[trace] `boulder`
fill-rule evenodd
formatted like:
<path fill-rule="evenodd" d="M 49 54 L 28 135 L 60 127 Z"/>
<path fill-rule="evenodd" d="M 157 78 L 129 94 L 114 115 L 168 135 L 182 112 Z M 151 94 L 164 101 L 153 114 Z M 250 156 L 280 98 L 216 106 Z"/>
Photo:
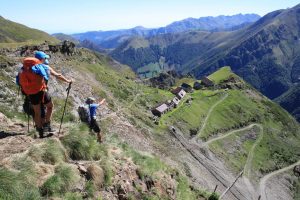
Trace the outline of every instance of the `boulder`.
<path fill-rule="evenodd" d="M 100 187 L 101 189 L 104 183 L 104 173 L 103 169 L 99 166 L 95 164 L 91 164 L 87 169 L 87 173 L 86 177 L 88 180 L 92 180 L 96 188 L 100 189 Z"/>

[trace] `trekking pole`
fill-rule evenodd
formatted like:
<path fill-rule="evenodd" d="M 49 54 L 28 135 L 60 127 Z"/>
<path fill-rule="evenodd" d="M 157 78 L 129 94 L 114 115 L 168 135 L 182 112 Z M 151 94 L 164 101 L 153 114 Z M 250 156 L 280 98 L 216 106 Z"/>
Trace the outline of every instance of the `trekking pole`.
<path fill-rule="evenodd" d="M 30 130 L 30 127 L 29 129 L 30 123 L 30 112 L 29 114 L 30 107 L 30 103 L 28 103 L 28 109 L 27 107 L 28 111 L 27 115 L 28 121 L 28 130 L 27 130 L 29 134 Z M 28 96 L 25 97 L 28 98 Z"/>
<path fill-rule="evenodd" d="M 62 124 L 64 116 L 66 106 L 69 94 L 71 87 L 72 82 L 70 82 L 68 88 L 66 89 L 67 93 L 67 95 L 64 106 L 63 113 L 61 119 L 59 130 L 58 135 L 60 134 Z"/>
<path fill-rule="evenodd" d="M 19 97 L 20 89 L 21 87 L 19 85 L 18 90 L 17 96 Z"/>
<path fill-rule="evenodd" d="M 27 114 L 28 122 L 28 130 L 27 128 L 28 134 L 30 132 L 29 128 L 30 124 L 30 118 L 29 114 Z"/>

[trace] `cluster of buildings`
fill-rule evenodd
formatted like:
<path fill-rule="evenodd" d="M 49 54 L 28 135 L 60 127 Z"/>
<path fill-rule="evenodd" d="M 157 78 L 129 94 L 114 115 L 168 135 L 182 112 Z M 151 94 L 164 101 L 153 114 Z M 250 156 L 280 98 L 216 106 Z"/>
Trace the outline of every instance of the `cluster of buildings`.
<path fill-rule="evenodd" d="M 201 79 L 201 83 L 199 82 L 195 82 L 193 87 L 188 84 L 184 83 L 180 86 L 182 87 L 178 87 L 175 89 L 171 90 L 172 94 L 174 94 L 175 95 L 173 99 L 166 102 L 162 103 L 155 107 L 151 109 L 151 111 L 154 116 L 161 117 L 161 116 L 174 108 L 178 107 L 177 106 L 187 93 L 187 92 L 191 93 L 195 90 L 199 90 L 200 89 L 204 86 L 209 87 L 214 86 L 214 83 L 208 77 L 204 77 Z"/>
<path fill-rule="evenodd" d="M 172 100 L 168 100 L 167 102 L 160 104 L 152 109 L 151 111 L 153 115 L 160 117 L 161 117 L 162 114 L 164 114 L 172 109 L 177 107 L 177 106 L 184 97 L 186 95 L 186 91 L 180 87 L 177 87 L 177 88 L 171 91 L 175 96 Z"/>

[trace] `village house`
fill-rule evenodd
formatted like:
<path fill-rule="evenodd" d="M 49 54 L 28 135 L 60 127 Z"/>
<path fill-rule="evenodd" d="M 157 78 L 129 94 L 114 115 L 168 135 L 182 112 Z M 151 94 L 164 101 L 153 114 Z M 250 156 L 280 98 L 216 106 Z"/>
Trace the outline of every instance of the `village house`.
<path fill-rule="evenodd" d="M 180 100 L 176 97 L 175 96 L 172 100 L 172 101 L 175 105 L 176 108 L 177 106 L 180 102 Z"/>
<path fill-rule="evenodd" d="M 168 112 L 169 108 L 167 104 L 165 103 L 163 103 L 156 107 L 151 110 L 152 114 L 156 116 L 161 117 L 161 115 L 167 112 Z"/>
<path fill-rule="evenodd" d="M 179 100 L 183 98 L 186 94 L 186 93 L 181 87 L 177 87 L 177 88 L 171 91 L 175 96 L 176 94 L 176 96 Z"/>
<path fill-rule="evenodd" d="M 177 106 L 180 102 L 180 100 L 175 96 L 172 100 L 168 100 L 167 104 L 169 108 L 169 110 L 177 107 Z"/>
<path fill-rule="evenodd" d="M 193 91 L 193 90 L 192 86 L 186 83 L 182 83 L 181 87 L 184 91 L 188 93 L 192 93 Z"/>
<path fill-rule="evenodd" d="M 214 82 L 207 77 L 203 77 L 201 80 L 201 84 L 207 87 L 214 86 Z"/>

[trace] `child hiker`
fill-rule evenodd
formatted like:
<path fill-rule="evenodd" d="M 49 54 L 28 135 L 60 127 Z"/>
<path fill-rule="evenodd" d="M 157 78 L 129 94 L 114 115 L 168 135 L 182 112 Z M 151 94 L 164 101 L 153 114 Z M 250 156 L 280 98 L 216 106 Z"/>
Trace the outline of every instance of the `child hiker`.
<path fill-rule="evenodd" d="M 89 116 L 90 118 L 89 123 L 90 129 L 94 131 L 97 134 L 98 142 L 101 143 L 103 142 L 103 136 L 101 132 L 101 130 L 97 122 L 96 113 L 97 110 L 103 103 L 104 105 L 105 99 L 103 99 L 97 103 L 96 102 L 95 98 L 91 97 L 89 97 L 86 101 L 87 105 L 88 103 L 89 111 Z"/>

